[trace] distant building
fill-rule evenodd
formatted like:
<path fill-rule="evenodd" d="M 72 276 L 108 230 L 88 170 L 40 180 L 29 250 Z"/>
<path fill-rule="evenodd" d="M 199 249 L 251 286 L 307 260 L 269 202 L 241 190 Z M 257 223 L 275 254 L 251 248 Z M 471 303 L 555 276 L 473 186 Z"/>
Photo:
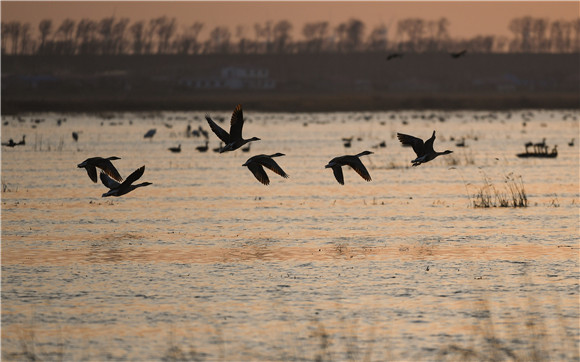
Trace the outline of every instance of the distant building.
<path fill-rule="evenodd" d="M 249 68 L 229 66 L 222 69 L 219 77 L 193 78 L 183 78 L 179 80 L 179 85 L 189 88 L 200 89 L 216 89 L 241 90 L 245 89 L 250 90 L 267 90 L 276 88 L 276 81 L 270 78 L 268 69 L 262 68 Z"/>

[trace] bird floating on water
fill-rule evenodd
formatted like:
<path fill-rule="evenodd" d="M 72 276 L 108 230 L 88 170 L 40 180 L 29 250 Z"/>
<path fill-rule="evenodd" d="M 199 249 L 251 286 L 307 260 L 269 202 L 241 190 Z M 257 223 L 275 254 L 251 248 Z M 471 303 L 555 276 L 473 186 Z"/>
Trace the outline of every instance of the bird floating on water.
<path fill-rule="evenodd" d="M 181 144 L 180 144 L 176 147 L 171 147 L 167 149 L 174 153 L 178 153 L 181 152 Z"/>
<path fill-rule="evenodd" d="M 254 137 L 247 139 L 243 139 L 242 134 L 242 130 L 244 122 L 243 116 L 242 105 L 238 104 L 232 114 L 229 133 L 220 127 L 207 114 L 205 117 L 211 129 L 225 144 L 224 148 L 219 152 L 221 153 L 235 150 L 252 141 L 260 140 L 260 138 Z"/>
<path fill-rule="evenodd" d="M 414 167 L 430 161 L 441 155 L 451 154 L 454 151 L 447 150 L 442 152 L 438 152 L 433 149 L 433 145 L 435 138 L 435 131 L 433 131 L 431 138 L 424 142 L 423 140 L 416 137 L 404 134 L 398 133 L 397 134 L 398 139 L 403 145 L 407 145 L 412 147 L 417 156 L 417 158 L 411 161 Z"/>
<path fill-rule="evenodd" d="M 356 155 L 348 155 L 336 157 L 331 160 L 324 168 L 332 168 L 335 177 L 339 184 L 344 185 L 344 178 L 342 170 L 342 166 L 348 165 L 358 173 L 362 178 L 368 182 L 371 182 L 371 177 L 365 166 L 364 166 L 359 157 L 361 156 L 373 154 L 373 152 L 369 151 L 364 151 Z"/>
<path fill-rule="evenodd" d="M 115 160 L 119 160 L 120 158 L 114 156 L 109 158 L 95 157 L 89 158 L 84 161 L 76 166 L 79 168 L 85 168 L 88 175 L 94 183 L 97 183 L 97 173 L 96 169 L 97 167 L 104 171 L 106 174 L 115 180 L 121 182 L 123 180 L 119 173 L 110 161 Z"/>
<path fill-rule="evenodd" d="M 209 148 L 209 142 L 207 139 L 205 142 L 205 145 L 196 147 L 196 150 L 200 152 L 206 152 Z"/>
<path fill-rule="evenodd" d="M 105 186 L 109 188 L 109 191 L 101 195 L 105 197 L 113 196 L 118 197 L 126 194 L 140 187 L 151 185 L 152 183 L 148 182 L 144 182 L 139 184 L 134 185 L 132 184 L 136 181 L 144 174 L 145 166 L 143 166 L 131 174 L 121 183 L 118 182 L 109 177 L 105 172 L 101 172 L 100 177 L 102 182 Z"/>
<path fill-rule="evenodd" d="M 265 185 L 269 185 L 270 181 L 268 176 L 265 171 L 263 167 L 265 167 L 269 169 L 275 173 L 285 178 L 289 177 L 284 171 L 272 158 L 276 157 L 285 156 L 285 154 L 281 153 L 274 153 L 276 154 L 268 155 L 262 154 L 254 156 L 248 159 L 242 166 L 246 166 L 253 174 L 258 181 Z"/>
<path fill-rule="evenodd" d="M 14 141 L 11 137 L 8 142 L 4 143 L 2 143 L 2 146 L 13 147 L 14 147 L 19 144 L 15 142 Z"/>

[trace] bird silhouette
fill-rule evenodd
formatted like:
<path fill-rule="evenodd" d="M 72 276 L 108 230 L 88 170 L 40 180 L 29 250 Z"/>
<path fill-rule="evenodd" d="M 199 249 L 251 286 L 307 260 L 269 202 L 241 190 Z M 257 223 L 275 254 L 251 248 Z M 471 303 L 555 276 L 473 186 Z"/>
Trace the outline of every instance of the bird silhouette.
<path fill-rule="evenodd" d="M 209 141 L 206 140 L 204 146 L 200 146 L 196 147 L 196 150 L 200 152 L 206 152 L 208 149 Z"/>
<path fill-rule="evenodd" d="M 148 182 L 144 182 L 139 184 L 134 185 L 132 184 L 136 181 L 144 174 L 145 166 L 143 166 L 131 174 L 121 183 L 118 182 L 109 177 L 105 172 L 101 172 L 100 177 L 102 183 L 110 190 L 107 192 L 102 194 L 102 197 L 106 197 L 113 196 L 118 197 L 126 194 L 140 187 L 151 185 L 152 183 Z"/>
<path fill-rule="evenodd" d="M 459 52 L 451 53 L 450 52 L 450 56 L 455 59 L 459 58 L 466 55 L 467 51 L 466 49 L 463 50 Z"/>
<path fill-rule="evenodd" d="M 90 179 L 95 183 L 97 183 L 97 173 L 96 169 L 97 167 L 104 171 L 107 175 L 111 177 L 115 180 L 121 182 L 123 180 L 119 173 L 110 161 L 115 160 L 119 160 L 120 158 L 114 156 L 109 158 L 95 157 L 89 158 L 84 161 L 76 166 L 79 168 L 85 168 Z"/>
<path fill-rule="evenodd" d="M 4 143 L 2 143 L 2 146 L 13 147 L 15 147 L 17 144 L 11 137 L 8 142 Z"/>
<path fill-rule="evenodd" d="M 391 59 L 402 58 L 403 56 L 403 54 L 401 53 L 392 53 L 388 55 L 386 59 L 388 61 L 393 60 Z"/>
<path fill-rule="evenodd" d="M 348 155 L 336 157 L 331 160 L 324 168 L 332 168 L 335 177 L 339 184 L 344 185 L 344 178 L 342 170 L 342 166 L 348 165 L 358 173 L 362 178 L 368 182 L 371 182 L 371 177 L 365 166 L 364 166 L 359 157 L 361 156 L 373 154 L 373 152 L 369 151 L 364 151 L 356 155 Z"/>
<path fill-rule="evenodd" d="M 23 135 L 23 137 L 21 141 L 16 144 L 18 145 L 24 145 L 26 144 L 25 139 L 25 135 Z"/>
<path fill-rule="evenodd" d="M 78 133 L 73 131 L 72 134 L 73 139 L 75 142 L 79 142 L 78 141 L 79 136 Z"/>
<path fill-rule="evenodd" d="M 144 136 L 144 138 L 147 138 L 152 139 L 156 132 L 156 129 L 150 129 L 149 132 L 148 130 Z"/>
<path fill-rule="evenodd" d="M 425 142 L 423 140 L 416 137 L 404 134 L 398 133 L 397 134 L 398 139 L 403 145 L 407 145 L 412 147 L 417 156 L 417 158 L 411 161 L 414 167 L 430 161 L 441 155 L 451 154 L 454 151 L 447 150 L 443 152 L 438 152 L 433 149 L 433 145 L 435 138 L 435 131 L 433 131 L 432 137 Z"/>
<path fill-rule="evenodd" d="M 167 149 L 174 153 L 180 153 L 181 151 L 181 144 L 180 144 L 176 147 L 171 147 Z"/>
<path fill-rule="evenodd" d="M 229 133 L 223 129 L 212 120 L 208 114 L 205 117 L 211 129 L 225 144 L 224 148 L 219 152 L 221 153 L 235 150 L 252 141 L 260 140 L 260 138 L 254 137 L 247 139 L 243 139 L 242 134 L 242 130 L 244 122 L 242 107 L 239 103 L 232 114 Z"/>
<path fill-rule="evenodd" d="M 289 177 L 284 171 L 273 159 L 275 157 L 285 156 L 285 154 L 280 153 L 276 153 L 271 155 L 266 155 L 262 154 L 254 156 L 248 159 L 242 166 L 246 166 L 253 174 L 258 181 L 265 185 L 269 185 L 270 181 L 268 176 L 263 167 L 265 167 L 269 169 L 275 173 L 285 178 Z"/>

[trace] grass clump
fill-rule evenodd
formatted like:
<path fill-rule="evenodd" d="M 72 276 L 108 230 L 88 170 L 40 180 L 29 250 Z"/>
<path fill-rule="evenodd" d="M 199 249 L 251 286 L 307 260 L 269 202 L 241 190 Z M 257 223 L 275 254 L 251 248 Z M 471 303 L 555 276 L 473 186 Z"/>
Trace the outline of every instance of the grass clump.
<path fill-rule="evenodd" d="M 512 172 L 504 176 L 504 188 L 502 189 L 495 186 L 487 175 L 483 174 L 483 186 L 478 189 L 476 193 L 472 195 L 468 193 L 471 205 L 475 208 L 506 207 L 511 207 L 515 208 L 528 206 L 528 201 L 523 182 L 523 178 L 520 176 L 515 176 Z"/>

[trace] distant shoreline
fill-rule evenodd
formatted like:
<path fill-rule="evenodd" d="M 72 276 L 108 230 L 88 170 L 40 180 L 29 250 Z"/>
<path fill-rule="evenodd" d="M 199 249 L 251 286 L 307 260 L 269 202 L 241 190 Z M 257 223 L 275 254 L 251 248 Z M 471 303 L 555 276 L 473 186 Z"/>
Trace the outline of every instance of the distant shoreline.
<path fill-rule="evenodd" d="M 549 93 L 537 93 L 524 92 L 500 95 L 496 93 L 474 94 L 406 94 L 372 93 L 367 95 L 357 94 L 272 94 L 260 93 L 239 95 L 239 94 L 202 95 L 149 97 L 108 97 L 104 95 L 88 97 L 84 95 L 76 96 L 30 97 L 12 97 L 6 93 L 2 95 L 2 115 L 43 112 L 88 113 L 111 111 L 125 112 L 154 111 L 190 111 L 214 109 L 230 110 L 238 103 L 244 104 L 244 108 L 259 111 L 286 112 L 317 112 L 362 111 L 432 110 L 489 110 L 542 109 L 580 109 L 580 96 L 575 92 Z"/>

